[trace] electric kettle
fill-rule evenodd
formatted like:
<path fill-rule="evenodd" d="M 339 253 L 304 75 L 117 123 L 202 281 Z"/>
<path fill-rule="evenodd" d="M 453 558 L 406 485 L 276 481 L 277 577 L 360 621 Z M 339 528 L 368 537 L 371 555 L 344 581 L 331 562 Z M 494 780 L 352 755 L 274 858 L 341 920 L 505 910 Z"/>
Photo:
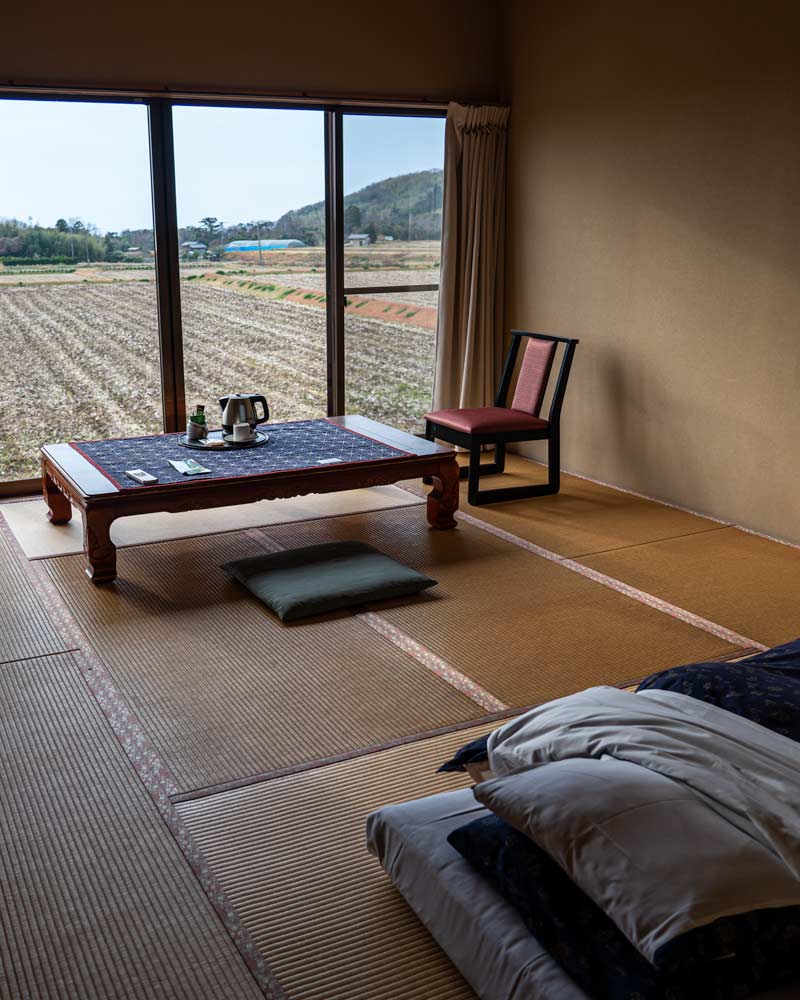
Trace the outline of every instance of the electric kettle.
<path fill-rule="evenodd" d="M 233 433 L 233 426 L 237 423 L 248 423 L 254 433 L 257 425 L 269 419 L 269 408 L 266 398 L 259 394 L 231 394 L 218 400 L 222 409 L 221 425 L 223 432 L 229 435 Z M 258 417 L 255 406 L 260 403 L 263 409 L 263 415 Z"/>

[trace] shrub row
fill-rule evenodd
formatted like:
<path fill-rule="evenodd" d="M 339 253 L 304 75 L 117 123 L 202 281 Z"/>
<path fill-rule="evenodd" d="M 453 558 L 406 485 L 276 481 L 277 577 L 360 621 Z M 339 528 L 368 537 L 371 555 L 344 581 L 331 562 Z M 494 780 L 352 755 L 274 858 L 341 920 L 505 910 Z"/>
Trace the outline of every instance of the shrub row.
<path fill-rule="evenodd" d="M 11 267 L 17 266 L 52 265 L 73 265 L 76 263 L 75 259 L 68 256 L 36 257 L 27 257 L 1 256 L 0 261 L 5 266 Z"/>

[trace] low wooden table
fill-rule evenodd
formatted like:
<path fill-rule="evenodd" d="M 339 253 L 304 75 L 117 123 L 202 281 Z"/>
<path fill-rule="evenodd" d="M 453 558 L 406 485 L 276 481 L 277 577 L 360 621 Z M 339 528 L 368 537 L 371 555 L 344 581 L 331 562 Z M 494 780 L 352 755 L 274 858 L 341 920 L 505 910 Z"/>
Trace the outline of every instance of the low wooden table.
<path fill-rule="evenodd" d="M 311 468 L 271 471 L 261 474 L 221 479 L 187 478 L 177 483 L 161 483 L 148 487 L 119 488 L 102 471 L 68 443 L 45 445 L 41 450 L 42 484 L 50 522 L 63 525 L 72 518 L 72 504 L 80 510 L 84 528 L 84 547 L 88 562 L 87 574 L 95 584 L 116 579 L 116 548 L 110 537 L 110 527 L 116 518 L 159 511 L 174 512 L 219 507 L 308 494 L 341 491 L 395 483 L 401 480 L 422 478 L 433 483 L 427 498 L 427 520 L 433 529 L 451 529 L 457 526 L 454 516 L 459 500 L 459 470 L 453 450 L 360 416 L 341 416 L 328 421 L 407 454 L 366 461 L 321 465 Z M 204 454 L 175 447 L 176 457 L 195 457 L 202 462 Z"/>

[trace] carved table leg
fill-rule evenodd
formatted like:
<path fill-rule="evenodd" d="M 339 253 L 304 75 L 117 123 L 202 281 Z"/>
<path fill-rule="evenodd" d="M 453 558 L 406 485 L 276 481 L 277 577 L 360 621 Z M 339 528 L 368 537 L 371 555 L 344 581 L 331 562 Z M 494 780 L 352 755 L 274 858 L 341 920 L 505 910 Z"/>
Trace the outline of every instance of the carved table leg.
<path fill-rule="evenodd" d="M 47 519 L 54 524 L 66 524 L 72 519 L 72 506 L 70 502 L 60 491 L 57 485 L 48 473 L 46 464 L 42 460 L 42 490 L 44 499 L 47 506 Z"/>
<path fill-rule="evenodd" d="M 82 510 L 84 530 L 84 549 L 89 565 L 85 571 L 94 584 L 113 581 L 116 577 L 116 548 L 110 538 L 110 529 L 115 517 L 104 511 L 90 511 Z"/>
<path fill-rule="evenodd" d="M 427 497 L 427 516 L 429 524 L 434 528 L 444 530 L 455 528 L 457 524 L 454 515 L 459 503 L 459 467 L 454 456 L 440 464 L 437 475 L 432 477 L 433 488 Z"/>

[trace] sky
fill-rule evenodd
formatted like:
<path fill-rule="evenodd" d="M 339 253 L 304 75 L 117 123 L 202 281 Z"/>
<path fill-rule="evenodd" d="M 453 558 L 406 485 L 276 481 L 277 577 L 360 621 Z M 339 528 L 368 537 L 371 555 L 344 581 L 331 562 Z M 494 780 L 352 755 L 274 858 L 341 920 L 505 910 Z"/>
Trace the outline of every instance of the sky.
<path fill-rule="evenodd" d="M 138 104 L 38 101 L 0 99 L 0 218 L 13 217 L 51 227 L 58 218 L 77 218 L 94 224 L 101 232 L 152 227 L 146 106 Z M 257 219 L 275 221 L 286 211 L 324 199 L 323 113 L 318 111 L 206 107 L 174 107 L 173 112 L 179 225 L 186 227 L 211 214 L 226 224 Z M 345 193 L 353 192 L 377 180 L 443 165 L 444 120 L 348 114 L 344 119 Z"/>

